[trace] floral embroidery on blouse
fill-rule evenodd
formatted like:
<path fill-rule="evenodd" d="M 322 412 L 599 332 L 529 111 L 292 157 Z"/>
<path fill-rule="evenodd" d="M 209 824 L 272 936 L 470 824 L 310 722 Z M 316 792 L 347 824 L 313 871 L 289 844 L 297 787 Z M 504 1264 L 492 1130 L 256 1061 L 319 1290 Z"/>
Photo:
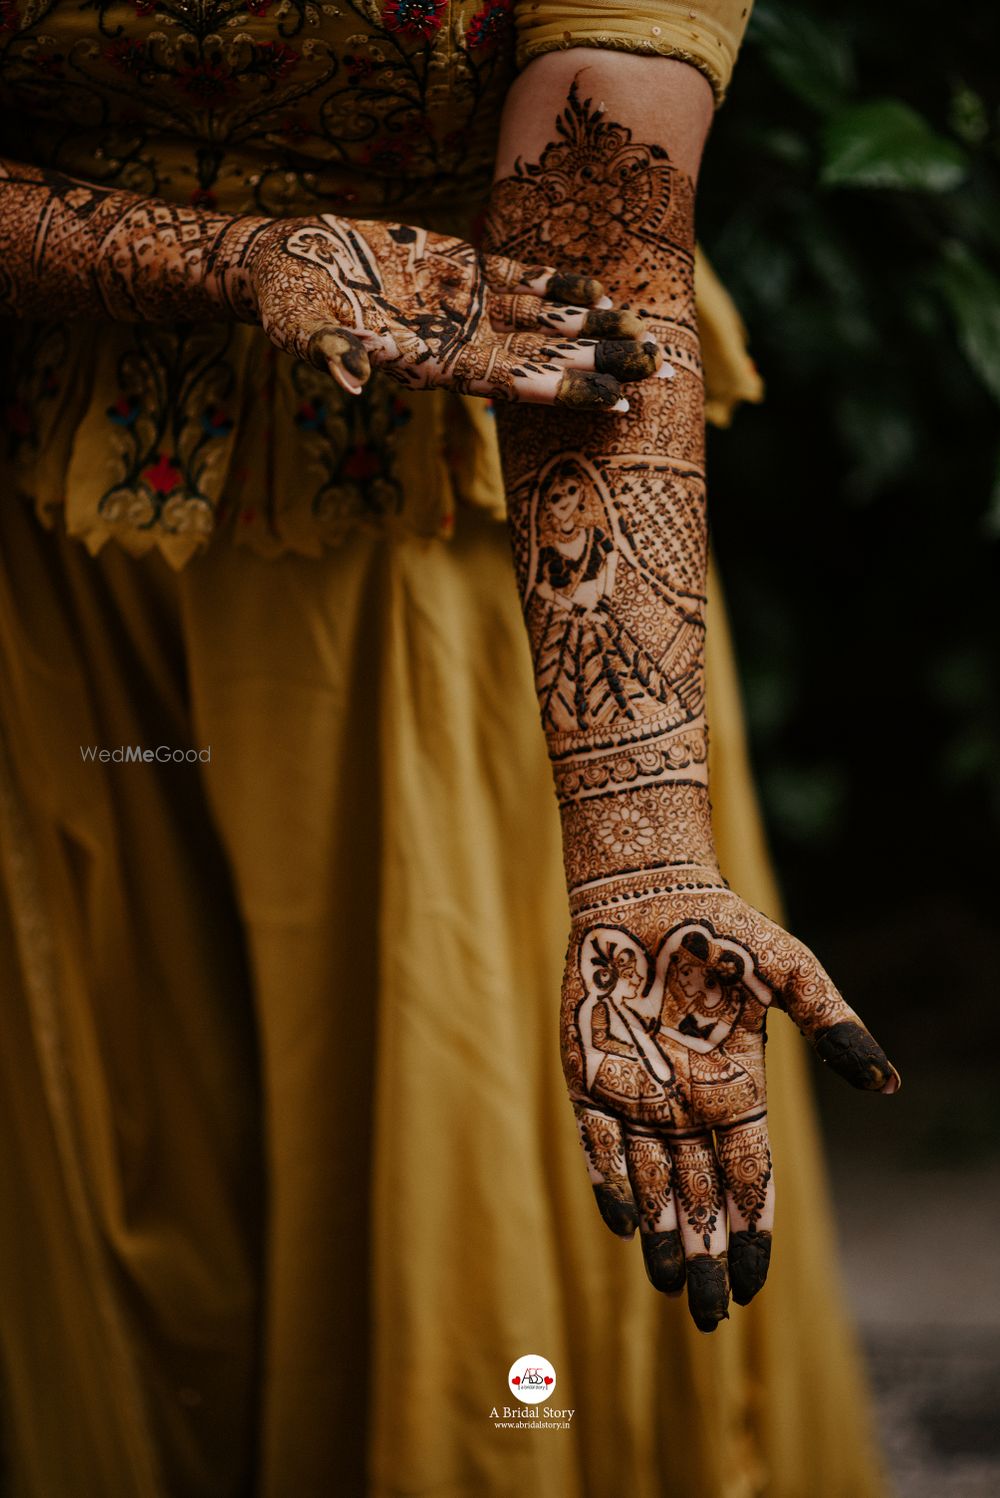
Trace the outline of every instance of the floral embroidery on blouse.
<path fill-rule="evenodd" d="M 502 101 L 513 74 L 512 0 L 457 5 L 444 0 L 352 0 L 0 0 L 0 151 L 90 180 L 217 210 L 285 215 L 330 211 L 357 218 L 395 216 L 466 234 L 488 189 Z M 7 381 L 5 425 L 22 487 L 46 518 L 65 504 L 67 526 L 95 548 L 111 533 L 136 552 L 158 544 L 178 566 L 221 527 L 269 554 L 289 546 L 314 553 L 361 523 L 394 524 L 427 535 L 447 533 L 454 500 L 444 437 L 456 399 L 437 393 L 411 397 L 377 376 L 361 399 L 347 399 L 321 374 L 277 353 L 259 330 L 243 326 L 52 328 L 19 323 Z M 51 390 L 59 370 L 71 395 Z"/>

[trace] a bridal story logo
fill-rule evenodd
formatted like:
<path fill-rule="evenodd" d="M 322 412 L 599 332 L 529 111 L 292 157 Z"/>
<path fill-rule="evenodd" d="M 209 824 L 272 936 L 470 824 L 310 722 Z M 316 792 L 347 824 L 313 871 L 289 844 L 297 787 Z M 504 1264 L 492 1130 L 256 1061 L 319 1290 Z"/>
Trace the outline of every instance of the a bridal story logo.
<path fill-rule="evenodd" d="M 512 1392 L 522 1403 L 537 1404 L 550 1398 L 555 1389 L 556 1373 L 554 1366 L 544 1357 L 534 1354 L 528 1354 L 517 1359 L 509 1369 L 508 1384 Z"/>
<path fill-rule="evenodd" d="M 552 1363 L 539 1354 L 527 1354 L 517 1358 L 508 1371 L 508 1389 L 520 1403 L 490 1408 L 489 1417 L 496 1430 L 565 1430 L 570 1428 L 575 1410 L 546 1408 L 539 1407 L 551 1398 L 556 1386 L 556 1370 Z M 523 1404 L 533 1407 L 524 1410 Z"/>

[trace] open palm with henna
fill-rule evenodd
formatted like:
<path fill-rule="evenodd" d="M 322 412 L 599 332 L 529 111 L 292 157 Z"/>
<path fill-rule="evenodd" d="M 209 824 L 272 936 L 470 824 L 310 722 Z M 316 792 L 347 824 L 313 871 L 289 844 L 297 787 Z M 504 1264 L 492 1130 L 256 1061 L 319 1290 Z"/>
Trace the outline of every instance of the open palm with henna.
<path fill-rule="evenodd" d="M 766 1016 L 771 1005 L 787 1010 L 822 1059 L 859 1088 L 894 1092 L 899 1080 L 882 1051 L 807 948 L 726 889 L 710 870 L 693 868 L 673 870 L 675 890 L 645 894 L 668 878 L 622 881 L 576 915 L 564 983 L 562 1021 L 562 1059 L 598 1206 L 611 1231 L 630 1238 L 638 1225 L 648 1277 L 660 1291 L 679 1292 L 687 1280 L 690 1309 L 699 1328 L 710 1331 L 727 1313 L 728 1296 L 745 1305 L 762 1286 L 768 1270 L 774 1209 L 774 1185 L 768 1141 L 764 1053 Z"/>
<path fill-rule="evenodd" d="M 374 366 L 411 388 L 438 387 L 492 398 L 595 409 L 628 410 L 620 383 L 668 371 L 653 337 L 636 316 L 612 309 L 598 282 L 585 274 L 564 275 L 541 265 L 526 266 L 503 256 L 480 256 L 467 242 L 405 225 L 352 221 L 327 214 L 313 219 L 280 221 L 255 229 L 241 253 L 256 313 L 271 339 L 291 354 L 329 370 L 350 393 L 358 393 Z"/>

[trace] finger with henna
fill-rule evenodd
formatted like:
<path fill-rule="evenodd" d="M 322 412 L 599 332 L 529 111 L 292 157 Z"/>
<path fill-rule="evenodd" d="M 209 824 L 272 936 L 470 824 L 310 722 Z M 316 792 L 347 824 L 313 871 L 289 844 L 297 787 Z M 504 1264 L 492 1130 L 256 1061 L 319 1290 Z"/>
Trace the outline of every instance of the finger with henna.
<path fill-rule="evenodd" d="M 721 1320 L 728 1318 L 729 1283 L 726 1250 L 725 1212 L 719 1169 L 710 1137 L 702 1136 L 671 1142 L 674 1184 L 682 1242 L 685 1250 L 689 1309 L 696 1326 L 703 1332 L 712 1332 Z"/>
<path fill-rule="evenodd" d="M 640 1239 L 646 1273 L 653 1287 L 670 1296 L 679 1296 L 685 1284 L 685 1261 L 672 1185 L 672 1165 L 669 1151 L 662 1141 L 653 1136 L 630 1131 L 626 1144 L 628 1174 L 639 1215 Z"/>
<path fill-rule="evenodd" d="M 637 1225 L 638 1215 L 628 1176 L 622 1128 L 618 1121 L 596 1109 L 580 1104 L 573 1104 L 579 1135 L 586 1159 L 590 1179 L 598 1209 L 606 1225 L 617 1237 L 632 1238 Z"/>

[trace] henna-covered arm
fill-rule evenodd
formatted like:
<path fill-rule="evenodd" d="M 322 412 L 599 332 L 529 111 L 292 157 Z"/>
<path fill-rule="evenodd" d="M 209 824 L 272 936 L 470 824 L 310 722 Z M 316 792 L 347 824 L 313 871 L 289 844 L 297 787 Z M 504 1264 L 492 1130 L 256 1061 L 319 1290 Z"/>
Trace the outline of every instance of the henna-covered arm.
<path fill-rule="evenodd" d="M 18 316 L 54 319 L 77 317 L 154 322 L 256 317 L 256 306 L 243 267 L 246 250 L 269 220 L 210 212 L 76 180 L 42 168 L 0 159 L 0 309 Z"/>
<path fill-rule="evenodd" d="M 544 262 L 525 265 L 504 256 L 480 257 L 464 241 L 404 225 L 350 221 L 331 214 L 288 220 L 218 214 L 75 180 L 40 168 L 0 160 L 0 311 L 47 320 L 81 317 L 161 323 L 235 318 L 260 324 L 279 348 L 330 372 L 349 394 L 357 395 L 376 366 L 411 389 L 438 387 L 501 399 L 602 409 L 628 409 L 621 382 L 645 378 L 660 366 L 663 355 L 639 324 L 612 311 L 599 283 L 587 276 L 563 275 Z"/>
<path fill-rule="evenodd" d="M 702 376 L 694 304 L 694 180 L 714 104 L 707 80 L 691 67 L 670 60 L 582 50 L 551 54 L 529 65 L 508 95 L 488 226 L 489 246 L 513 255 L 560 255 L 573 268 L 589 267 L 662 343 L 676 375 L 633 391 L 629 416 L 581 417 L 561 413 L 548 423 L 500 412 L 500 433 L 515 552 L 535 662 L 541 708 L 563 813 L 568 881 L 575 902 L 584 886 L 628 867 L 681 858 L 713 872 L 715 865 L 708 815 L 703 667 L 706 552 Z M 611 833 L 619 813 L 632 827 L 632 855 Z"/>
<path fill-rule="evenodd" d="M 488 247 L 516 257 L 555 257 L 569 269 L 598 275 L 617 302 L 637 315 L 664 348 L 676 376 L 636 388 L 628 415 L 556 413 L 543 422 L 530 410 L 497 410 L 513 550 L 563 824 L 564 855 L 573 923 L 563 987 L 561 1042 L 564 1068 L 599 1209 L 609 1228 L 625 1237 L 638 1228 L 651 1283 L 669 1294 L 687 1283 L 690 1311 L 698 1327 L 709 1332 L 728 1314 L 729 1295 L 744 1304 L 761 1288 L 768 1268 L 775 1196 L 766 1120 L 763 1018 L 771 1004 L 787 1010 L 824 1060 L 861 1089 L 892 1093 L 899 1079 L 879 1046 L 806 948 L 729 891 L 716 863 L 708 795 L 704 676 L 706 541 L 702 381 L 694 300 L 694 183 L 713 104 L 706 80 L 685 63 L 586 50 L 554 53 L 530 64 L 508 96 L 488 226 Z M 624 1039 L 606 1045 L 611 1003 Z"/>

